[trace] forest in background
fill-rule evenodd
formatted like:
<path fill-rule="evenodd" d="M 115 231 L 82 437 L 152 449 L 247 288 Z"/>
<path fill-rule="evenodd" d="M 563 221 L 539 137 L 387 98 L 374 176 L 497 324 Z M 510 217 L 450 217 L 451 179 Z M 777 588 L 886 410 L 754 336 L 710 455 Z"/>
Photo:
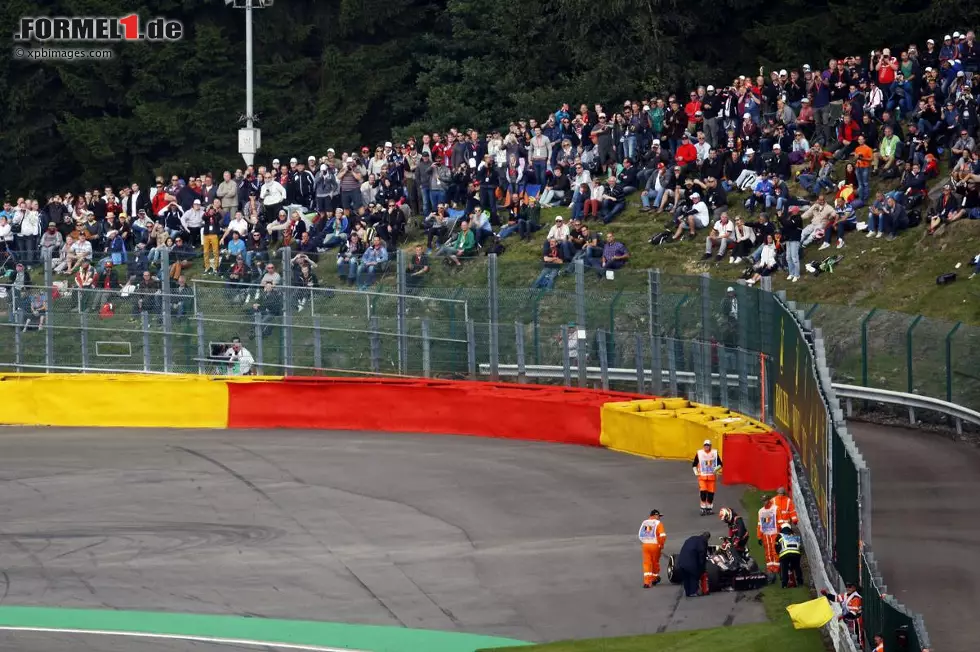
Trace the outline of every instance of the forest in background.
<path fill-rule="evenodd" d="M 682 90 L 694 84 L 726 83 L 736 74 L 756 74 L 758 67 L 825 66 L 828 57 L 870 53 L 871 48 L 900 47 L 978 25 L 980 4 L 961 0 L 881 0 L 877 2 L 770 0 L 278 0 L 272 8 L 255 11 L 255 106 L 263 141 L 257 160 L 293 155 L 302 158 L 429 130 L 453 127 L 494 128 L 520 117 L 543 118 L 563 102 L 613 105 L 623 99 Z M 236 134 L 245 104 L 243 11 L 226 7 L 223 0 L 145 0 L 137 11 L 143 20 L 159 16 L 184 22 L 184 39 L 170 43 L 116 43 L 114 60 L 103 62 L 31 62 L 5 57 L 0 69 L 0 194 L 52 192 L 139 180 L 146 184 L 154 175 L 240 167 Z M 0 8 L 0 29 L 11 39 L 22 16 L 125 16 L 135 10 L 128 0 L 7 0 Z"/>

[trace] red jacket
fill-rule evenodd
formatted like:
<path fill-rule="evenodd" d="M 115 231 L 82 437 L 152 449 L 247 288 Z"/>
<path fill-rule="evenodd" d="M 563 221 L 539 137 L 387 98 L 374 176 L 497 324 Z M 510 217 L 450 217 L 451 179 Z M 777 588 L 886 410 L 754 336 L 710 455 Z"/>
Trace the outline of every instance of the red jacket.
<path fill-rule="evenodd" d="M 855 121 L 851 120 L 848 124 L 847 122 L 841 124 L 839 128 L 839 140 L 842 141 L 855 142 L 861 133 L 860 126 Z"/>
<path fill-rule="evenodd" d="M 681 167 L 697 160 L 697 151 L 694 145 L 689 142 L 686 142 L 677 148 L 676 158 L 677 162 Z"/>

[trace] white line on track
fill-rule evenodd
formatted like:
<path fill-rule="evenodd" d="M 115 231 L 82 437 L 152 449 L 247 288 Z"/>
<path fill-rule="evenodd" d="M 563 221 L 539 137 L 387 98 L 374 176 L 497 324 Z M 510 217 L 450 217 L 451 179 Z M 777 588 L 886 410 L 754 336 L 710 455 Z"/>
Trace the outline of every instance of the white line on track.
<path fill-rule="evenodd" d="M 229 645 L 241 645 L 259 647 L 269 647 L 312 652 L 368 652 L 363 650 L 355 650 L 348 648 L 339 648 L 281 642 L 188 635 L 122 631 L 32 627 L 0 626 L 0 631 L 11 631 L 94 635 L 181 640 Z"/>

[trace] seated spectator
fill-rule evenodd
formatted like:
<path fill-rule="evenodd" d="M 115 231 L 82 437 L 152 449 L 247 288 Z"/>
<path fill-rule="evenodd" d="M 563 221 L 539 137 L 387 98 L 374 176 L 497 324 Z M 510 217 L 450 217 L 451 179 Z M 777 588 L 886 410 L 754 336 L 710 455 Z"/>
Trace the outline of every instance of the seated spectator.
<path fill-rule="evenodd" d="M 174 240 L 174 245 L 170 252 L 170 258 L 171 264 L 169 270 L 170 279 L 176 280 L 182 276 L 184 270 L 192 266 L 191 259 L 194 254 L 193 248 L 185 242 L 183 237 L 179 236 Z"/>
<path fill-rule="evenodd" d="M 477 247 L 474 234 L 470 229 L 468 221 L 464 220 L 459 224 L 460 229 L 454 239 L 440 248 L 437 255 L 446 257 L 447 262 L 452 265 L 460 266 L 462 258 L 474 255 Z"/>
<path fill-rule="evenodd" d="M 717 253 L 715 256 L 716 261 L 720 261 L 728 250 L 728 243 L 734 239 L 734 226 L 730 220 L 727 213 L 723 212 L 715 223 L 713 229 L 706 238 L 704 260 L 711 260 L 713 248 L 717 245 Z"/>
<path fill-rule="evenodd" d="M 49 222 L 46 229 L 42 234 L 40 238 L 40 247 L 42 254 L 42 258 L 49 257 L 53 259 L 56 258 L 64 247 L 64 239 L 58 230 L 55 222 Z"/>
<path fill-rule="evenodd" d="M 815 239 L 824 237 L 824 232 L 831 223 L 836 220 L 836 212 L 833 206 L 826 202 L 826 195 L 820 194 L 815 202 L 805 211 L 801 217 L 802 221 L 805 225 L 801 235 L 801 246 L 806 247 Z"/>
<path fill-rule="evenodd" d="M 527 204 L 516 202 L 509 207 L 507 213 L 507 221 L 498 234 L 499 239 L 503 239 L 517 233 L 521 240 L 530 241 L 532 234 L 541 228 L 536 219 L 541 210 L 535 205 L 532 197 Z"/>
<path fill-rule="evenodd" d="M 267 336 L 271 331 L 271 322 L 277 318 L 281 317 L 283 313 L 282 294 L 270 281 L 263 285 L 263 290 L 258 298 L 252 303 L 253 314 L 256 321 L 263 326 L 262 333 Z"/>
<path fill-rule="evenodd" d="M 52 259 L 53 273 L 58 274 L 68 273 L 72 267 L 74 262 L 73 258 L 72 249 L 75 243 L 71 235 L 67 235 L 64 243 L 56 256 Z"/>
<path fill-rule="evenodd" d="M 743 168 L 734 182 L 734 189 L 744 192 L 754 187 L 762 168 L 762 163 L 761 158 L 757 156 L 756 150 L 750 147 L 746 150 L 745 155 L 742 159 L 742 164 Z"/>
<path fill-rule="evenodd" d="M 885 125 L 883 131 L 884 132 L 878 149 L 876 166 L 883 179 L 889 179 L 897 177 L 900 171 L 897 163 L 901 156 L 901 140 L 894 132 L 893 128 L 889 125 Z"/>
<path fill-rule="evenodd" d="M 604 224 L 608 224 L 614 220 L 617 216 L 625 210 L 626 205 L 624 188 L 618 184 L 616 178 L 610 177 L 604 190 L 604 194 L 600 210 L 600 217 Z"/>
<path fill-rule="evenodd" d="M 763 277 L 771 275 L 777 268 L 777 250 L 775 242 L 772 236 L 766 236 L 765 241 L 761 248 L 760 260 L 753 265 L 753 274 L 751 278 L 747 280 L 747 285 L 752 286 Z"/>
<path fill-rule="evenodd" d="M 102 272 L 96 274 L 94 281 L 93 286 L 99 290 L 95 300 L 95 307 L 100 310 L 104 304 L 111 303 L 111 298 L 120 287 L 118 279 L 118 275 L 112 261 L 107 261 Z"/>
<path fill-rule="evenodd" d="M 953 192 L 953 186 L 948 183 L 943 187 L 941 195 L 935 199 L 929 212 L 930 224 L 928 231 L 928 235 L 933 235 L 936 229 L 943 224 L 955 221 L 963 217 L 966 213 L 961 206 L 961 202 Z"/>
<path fill-rule="evenodd" d="M 549 229 L 546 240 L 555 240 L 563 250 L 563 255 L 566 260 L 571 260 L 573 253 L 572 246 L 570 242 L 570 228 L 564 221 L 561 215 L 555 217 L 553 226 Z"/>
<path fill-rule="evenodd" d="M 637 179 L 637 170 L 634 166 L 633 161 L 629 158 L 623 159 L 623 168 L 617 177 L 618 184 L 622 189 L 625 196 L 637 191 L 638 182 Z"/>
<path fill-rule="evenodd" d="M 438 242 L 447 237 L 457 220 L 448 216 L 448 207 L 444 204 L 438 204 L 435 211 L 424 221 L 424 227 L 427 237 L 427 249 L 432 250 L 434 241 Z"/>
<path fill-rule="evenodd" d="M 706 228 L 709 223 L 709 217 L 706 204 L 701 199 L 699 193 L 692 193 L 689 198 L 690 204 L 676 220 L 676 230 L 672 238 L 673 242 L 679 240 L 684 236 L 685 227 L 688 231 L 688 234 L 692 239 L 696 237 L 696 230 L 699 228 Z"/>
<path fill-rule="evenodd" d="M 582 213 L 582 217 L 586 219 L 591 217 L 598 219 L 602 202 L 605 196 L 605 190 L 606 186 L 597 178 L 590 181 L 588 189 L 582 189 L 581 194 L 584 198 L 584 204 Z"/>
<path fill-rule="evenodd" d="M 359 287 L 365 288 L 373 284 L 375 275 L 378 269 L 384 269 L 388 260 L 388 252 L 382 240 L 379 236 L 374 236 L 371 247 L 368 248 L 361 257 L 357 272 L 356 280 Z"/>
<path fill-rule="evenodd" d="M 769 201 L 769 197 L 773 195 L 773 181 L 771 175 L 767 173 L 762 173 L 754 185 L 751 193 L 744 203 L 745 208 L 750 212 L 754 212 L 757 205 L 767 206 Z"/>
<path fill-rule="evenodd" d="M 414 249 L 414 254 L 410 259 L 406 271 L 406 281 L 410 287 L 417 287 L 424 283 L 425 277 L 430 271 L 429 259 L 424 250 L 423 245 L 416 245 Z"/>
<path fill-rule="evenodd" d="M 732 265 L 741 263 L 742 259 L 747 258 L 751 255 L 755 245 L 755 230 L 746 225 L 743 217 L 737 217 L 735 221 L 735 225 L 733 233 L 735 241 L 735 246 L 729 261 Z"/>
<path fill-rule="evenodd" d="M 567 258 L 564 245 L 553 238 L 548 238 L 543 245 L 543 250 L 542 269 L 532 287 L 536 289 L 551 290 L 563 264 L 567 263 L 569 259 Z"/>
<path fill-rule="evenodd" d="M 357 233 L 353 233 L 340 249 L 337 260 L 337 267 L 338 275 L 342 278 L 346 278 L 348 283 L 353 285 L 355 281 L 359 260 L 367 248 Z"/>
<path fill-rule="evenodd" d="M 628 250 L 624 244 L 616 240 L 613 232 L 607 232 L 603 248 L 601 257 L 597 258 L 585 258 L 586 262 L 590 264 L 601 275 L 608 271 L 619 269 L 626 265 L 630 256 Z"/>
<path fill-rule="evenodd" d="M 560 167 L 556 167 L 541 195 L 540 204 L 543 207 L 548 208 L 559 205 L 567 205 L 566 199 L 570 199 L 571 187 L 569 177 L 564 173 Z"/>
<path fill-rule="evenodd" d="M 959 136 L 953 143 L 950 148 L 950 165 L 955 164 L 959 158 L 970 155 L 976 148 L 976 142 L 970 135 L 966 128 L 959 129 Z"/>

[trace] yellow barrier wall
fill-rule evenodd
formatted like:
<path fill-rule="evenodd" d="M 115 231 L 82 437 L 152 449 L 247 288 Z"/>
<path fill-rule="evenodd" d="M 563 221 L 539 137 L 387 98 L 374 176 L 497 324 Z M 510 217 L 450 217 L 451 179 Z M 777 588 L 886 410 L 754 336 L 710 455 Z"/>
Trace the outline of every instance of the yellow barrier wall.
<path fill-rule="evenodd" d="M 601 411 L 601 445 L 611 449 L 656 458 L 678 460 L 692 460 L 696 450 L 701 448 L 705 439 L 710 439 L 715 449 L 723 457 L 724 433 L 767 433 L 771 430 L 760 422 L 723 408 L 692 403 L 684 399 L 665 399 L 661 400 L 644 400 L 605 404 Z"/>
<path fill-rule="evenodd" d="M 226 428 L 228 420 L 228 382 L 250 382 L 251 379 L 214 378 L 190 375 L 185 376 L 81 374 L 18 374 L 0 376 L 0 424 L 46 426 L 181 428 Z"/>

